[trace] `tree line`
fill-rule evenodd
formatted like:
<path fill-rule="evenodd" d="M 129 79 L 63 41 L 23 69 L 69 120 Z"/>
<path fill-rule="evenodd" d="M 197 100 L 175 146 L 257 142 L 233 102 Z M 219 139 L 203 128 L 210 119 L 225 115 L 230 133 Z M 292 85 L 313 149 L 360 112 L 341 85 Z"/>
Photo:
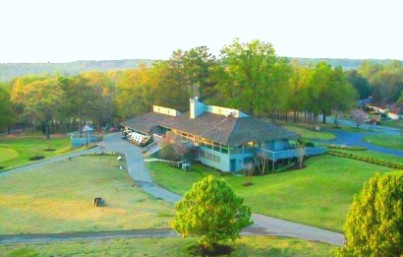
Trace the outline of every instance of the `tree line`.
<path fill-rule="evenodd" d="M 324 61 L 314 65 L 301 65 L 296 61 L 276 55 L 274 47 L 269 43 L 257 40 L 244 43 L 236 39 L 230 44 L 223 47 L 219 59 L 211 54 L 206 46 L 196 47 L 186 51 L 180 50 L 174 51 L 169 59 L 154 62 L 150 65 L 143 64 L 134 69 L 119 71 L 97 72 L 85 72 L 71 76 L 23 76 L 0 85 L 0 129 L 9 128 L 17 124 L 33 124 L 42 128 L 47 135 L 51 132 L 78 129 L 86 122 L 90 121 L 99 129 L 150 111 L 152 105 L 156 104 L 176 109 L 183 112 L 188 110 L 189 97 L 199 96 L 205 103 L 236 108 L 254 116 L 298 121 L 310 119 L 321 113 L 324 118 L 331 114 L 337 116 L 353 107 L 357 99 L 372 95 L 374 100 L 384 104 L 398 100 L 402 90 L 403 68 L 400 62 L 393 62 L 387 65 L 375 64 L 366 61 L 358 70 L 345 71 L 340 67 L 333 67 Z"/>

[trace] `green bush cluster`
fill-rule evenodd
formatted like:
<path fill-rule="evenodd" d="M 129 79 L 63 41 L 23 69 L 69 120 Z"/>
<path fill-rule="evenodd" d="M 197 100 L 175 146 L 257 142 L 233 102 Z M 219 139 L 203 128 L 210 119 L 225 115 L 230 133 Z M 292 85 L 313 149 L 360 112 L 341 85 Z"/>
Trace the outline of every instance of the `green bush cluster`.
<path fill-rule="evenodd" d="M 370 157 L 355 155 L 355 154 L 343 152 L 335 150 L 328 150 L 327 153 L 331 155 L 340 157 L 353 159 L 356 160 L 363 161 L 369 163 L 378 165 L 383 166 L 394 169 L 403 169 L 403 165 L 401 164 L 395 163 L 388 161 L 378 159 Z"/>
<path fill-rule="evenodd" d="M 315 144 L 309 140 L 305 139 L 306 138 L 302 138 L 298 140 L 298 142 L 306 147 L 315 147 Z"/>
<path fill-rule="evenodd" d="M 327 148 L 330 149 L 339 149 L 353 151 L 365 151 L 368 149 L 364 147 L 353 146 L 337 145 L 328 145 Z"/>
<path fill-rule="evenodd" d="M 116 152 L 93 152 L 95 153 L 91 153 L 83 155 L 84 156 L 122 156 L 123 159 L 124 155 L 122 153 Z"/>

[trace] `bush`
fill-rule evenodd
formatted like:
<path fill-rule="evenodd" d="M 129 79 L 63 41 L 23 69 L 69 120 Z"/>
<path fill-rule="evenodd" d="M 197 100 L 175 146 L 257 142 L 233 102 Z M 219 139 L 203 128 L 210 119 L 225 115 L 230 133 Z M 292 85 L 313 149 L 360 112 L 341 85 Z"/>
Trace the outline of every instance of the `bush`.
<path fill-rule="evenodd" d="M 249 207 L 243 205 L 243 199 L 235 195 L 233 191 L 226 183 L 223 179 L 215 179 L 213 176 L 209 176 L 194 184 L 191 190 L 185 194 L 182 200 L 175 204 L 176 211 L 175 218 L 171 225 L 173 229 L 184 237 L 193 236 L 199 237 L 199 241 L 202 245 L 202 248 L 211 249 L 215 249 L 220 242 L 224 243 L 230 240 L 234 241 L 235 239 L 239 238 L 239 234 L 242 229 L 252 224 L 251 217 L 251 211 Z"/>
<path fill-rule="evenodd" d="M 45 156 L 41 155 L 36 155 L 34 156 L 29 158 L 30 161 L 40 160 L 45 158 Z"/>
<path fill-rule="evenodd" d="M 341 257 L 369 256 L 378 257 L 397 257 L 403 255 L 403 179 L 403 172 L 399 171 L 382 175 L 378 174 L 367 183 L 365 184 L 363 189 L 359 195 L 355 197 L 353 204 L 349 212 L 345 226 L 346 243 L 343 247 L 336 251 L 336 256 Z"/>

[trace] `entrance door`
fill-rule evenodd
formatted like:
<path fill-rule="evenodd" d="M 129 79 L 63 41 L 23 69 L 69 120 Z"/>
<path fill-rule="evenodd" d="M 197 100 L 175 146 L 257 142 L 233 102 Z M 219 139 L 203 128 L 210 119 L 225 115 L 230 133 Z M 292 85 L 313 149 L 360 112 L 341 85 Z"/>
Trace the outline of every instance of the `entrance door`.
<path fill-rule="evenodd" d="M 230 162 L 230 172 L 235 172 L 236 170 L 236 159 L 231 159 Z"/>

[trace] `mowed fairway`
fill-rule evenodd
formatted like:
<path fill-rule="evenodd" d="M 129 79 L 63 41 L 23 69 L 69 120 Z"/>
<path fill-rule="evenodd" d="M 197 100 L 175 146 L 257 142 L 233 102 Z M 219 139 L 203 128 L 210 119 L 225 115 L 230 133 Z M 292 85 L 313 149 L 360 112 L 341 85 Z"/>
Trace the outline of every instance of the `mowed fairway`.
<path fill-rule="evenodd" d="M 46 257 L 51 256 L 113 256 L 130 257 L 134 256 L 163 257 L 182 257 L 195 256 L 190 254 L 188 249 L 196 244 L 195 240 L 190 238 L 185 239 L 175 238 L 165 238 L 149 239 L 139 238 L 137 239 L 124 239 L 74 242 L 64 242 L 40 244 L 20 244 L 0 245 L 0 253 L 4 256 L 28 256 Z M 332 256 L 330 251 L 333 247 L 327 244 L 305 241 L 297 239 L 272 237 L 266 236 L 255 236 L 251 237 L 243 237 L 235 242 L 233 246 L 234 252 L 230 255 L 233 257 L 245 257 L 249 256 L 258 257 L 289 257 L 293 256 L 304 257 L 328 257 Z"/>
<path fill-rule="evenodd" d="M 9 169 L 11 168 L 33 162 L 28 159 L 37 155 L 41 155 L 46 158 L 62 154 L 71 150 L 70 143 L 70 138 L 66 136 L 59 137 L 50 139 L 50 141 L 45 139 L 43 135 L 39 133 L 33 133 L 26 135 L 14 135 L 0 136 L 0 166 L 4 169 Z M 44 151 L 50 147 L 54 149 L 54 151 Z M 0 168 L 0 173 L 2 170 Z"/>
<path fill-rule="evenodd" d="M 386 147 L 399 150 L 403 150 L 403 135 L 374 135 L 372 136 L 368 136 L 364 138 L 365 141 L 379 146 Z"/>
<path fill-rule="evenodd" d="M 116 157 L 102 156 L 86 156 L 51 164 L 39 170 L 34 170 L 8 175 L 4 173 L 0 178 L 0 234 L 37 233 L 53 233 L 79 231 L 96 231 L 155 228 L 167 227 L 174 209 L 161 200 L 154 200 L 140 189 L 136 187 L 124 170 L 119 170 Z M 93 207 L 93 197 L 102 197 L 106 199 L 106 207 Z"/>
<path fill-rule="evenodd" d="M 286 129 L 294 132 L 301 136 L 301 137 L 309 139 L 324 140 L 331 140 L 336 138 L 337 137 L 333 134 L 329 132 L 319 131 L 310 130 L 300 127 L 289 125 L 285 125 L 287 126 L 282 126 Z"/>
<path fill-rule="evenodd" d="M 208 175 L 224 178 L 236 192 L 245 199 L 245 203 L 250 206 L 253 212 L 336 231 L 342 231 L 346 215 L 355 195 L 360 191 L 364 183 L 377 172 L 387 172 L 387 168 L 353 160 L 324 155 L 309 159 L 305 162 L 306 168 L 301 170 L 297 170 L 262 176 L 256 176 L 252 178 L 253 185 L 247 187 L 242 184 L 246 182 L 245 177 L 232 175 L 222 176 L 217 172 L 200 165 L 194 165 L 191 172 L 183 172 L 164 163 L 154 162 L 148 164 L 148 169 L 157 183 L 175 192 L 183 194 L 190 189 L 193 183 Z"/>

